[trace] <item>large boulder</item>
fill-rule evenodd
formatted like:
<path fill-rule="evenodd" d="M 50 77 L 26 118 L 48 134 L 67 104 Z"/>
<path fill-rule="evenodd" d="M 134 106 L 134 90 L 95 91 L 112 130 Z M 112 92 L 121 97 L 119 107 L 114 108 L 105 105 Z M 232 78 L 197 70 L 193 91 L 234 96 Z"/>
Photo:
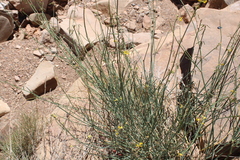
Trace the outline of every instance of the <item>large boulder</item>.
<path fill-rule="evenodd" d="M 4 11 L 5 10 L 0 10 L 0 42 L 6 41 L 12 34 L 13 33 L 14 25 L 13 19 L 8 12 Z"/>
<path fill-rule="evenodd" d="M 36 70 L 34 74 L 26 83 L 22 90 L 23 95 L 24 95 L 27 100 L 31 100 L 35 98 L 37 96 L 39 96 L 47 92 L 54 90 L 57 86 L 57 82 L 55 78 L 54 67 L 54 66 L 51 62 L 47 61 L 44 61 L 40 63 Z"/>
<path fill-rule="evenodd" d="M 106 29 L 105 25 L 101 24 L 97 18 L 94 15 L 90 9 L 84 8 L 76 6 L 71 6 L 68 11 L 67 17 L 63 18 L 61 23 L 58 25 L 61 27 L 60 31 L 59 31 L 64 40 L 68 43 L 69 47 L 71 48 L 75 55 L 82 57 L 84 57 L 86 53 L 84 53 L 86 48 L 88 49 L 92 47 L 95 43 L 102 39 L 104 34 L 106 33 Z"/>
<path fill-rule="evenodd" d="M 239 48 L 239 37 L 240 31 L 236 32 L 239 26 L 240 20 L 239 18 L 240 12 L 233 12 L 226 10 L 221 10 L 202 8 L 197 10 L 196 15 L 196 21 L 194 20 L 183 40 L 182 47 L 187 49 L 192 48 L 193 50 L 192 59 L 190 69 L 194 68 L 194 72 L 191 72 L 193 85 L 192 92 L 202 95 L 202 97 L 198 97 L 200 101 L 203 101 L 211 96 L 211 101 L 209 105 L 203 106 L 208 108 L 204 116 L 209 120 L 206 124 L 205 141 L 205 147 L 210 147 L 209 150 L 214 146 L 207 146 L 209 140 L 213 141 L 217 145 L 213 147 L 220 148 L 215 150 L 217 155 L 226 155 L 231 154 L 231 147 L 237 144 L 230 144 L 237 139 L 233 135 L 238 132 L 237 130 L 239 126 L 239 119 L 236 118 L 240 113 L 238 104 L 234 101 L 233 97 L 239 101 L 240 97 L 240 91 L 236 85 L 236 79 L 240 79 L 238 66 L 240 65 Z M 226 57 L 230 57 L 231 54 L 233 63 L 223 61 Z M 201 19 L 201 26 L 199 26 L 200 30 L 195 29 L 200 21 Z M 224 81 L 216 81 L 220 77 L 225 77 Z M 239 145 L 236 149 L 240 150 Z M 210 89 L 215 88 L 213 92 Z M 232 37 L 234 41 L 230 41 Z M 225 71 L 229 67 L 226 73 Z M 204 96 L 208 94 L 208 97 Z"/>
<path fill-rule="evenodd" d="M 38 12 L 43 12 L 41 11 L 45 12 L 47 8 L 49 1 L 50 0 L 10 0 L 10 3 L 19 11 L 26 14 L 29 14 L 37 11 Z"/>
<path fill-rule="evenodd" d="M 204 74 L 204 77 L 202 77 L 201 73 L 196 72 L 193 76 L 195 83 L 203 86 L 202 82 L 208 80 L 212 75 L 220 62 L 218 58 L 219 56 L 223 56 L 226 50 L 231 50 L 230 46 L 228 46 L 230 39 L 234 36 L 235 32 L 239 25 L 240 21 L 239 16 L 240 16 L 240 12 L 232 12 L 225 10 L 219 10 L 203 8 L 198 10 L 197 9 L 196 17 L 200 20 L 201 18 L 201 27 L 207 26 L 204 32 L 199 32 L 198 35 L 204 34 L 202 40 L 201 39 L 202 44 L 201 49 L 201 56 L 199 56 L 197 52 L 199 46 L 196 44 L 194 44 L 194 40 L 196 32 L 193 26 L 189 27 L 188 32 L 184 39 L 182 44 L 185 48 L 189 48 L 194 47 L 194 51 L 193 58 L 195 58 L 199 61 L 202 61 L 201 65 L 201 70 Z M 238 65 L 240 60 L 235 59 Z M 237 94 L 240 96 L 240 93 Z M 197 22 L 195 26 L 196 27 Z M 237 98 L 240 99 L 240 97 Z"/>

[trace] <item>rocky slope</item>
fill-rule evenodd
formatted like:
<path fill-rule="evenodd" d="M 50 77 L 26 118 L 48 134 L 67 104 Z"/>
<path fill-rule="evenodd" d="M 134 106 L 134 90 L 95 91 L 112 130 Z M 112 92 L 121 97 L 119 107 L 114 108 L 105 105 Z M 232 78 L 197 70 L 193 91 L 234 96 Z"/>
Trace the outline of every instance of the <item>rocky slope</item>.
<path fill-rule="evenodd" d="M 116 20 L 111 18 L 118 10 L 120 26 L 120 30 L 126 43 L 129 47 L 135 56 L 134 58 L 140 59 L 144 57 L 150 41 L 150 30 L 153 25 L 152 20 L 154 18 L 156 23 L 155 40 L 162 44 L 162 37 L 167 37 L 161 49 L 156 52 L 157 67 L 155 75 L 159 80 L 162 76 L 162 70 L 166 69 L 166 63 L 169 58 L 172 40 L 172 35 L 166 34 L 171 30 L 174 23 L 177 19 L 176 34 L 178 39 L 181 37 L 184 30 L 191 19 L 191 14 L 197 9 L 193 25 L 189 27 L 186 35 L 183 41 L 183 48 L 180 52 L 179 59 L 179 65 L 182 66 L 180 59 L 184 54 L 187 49 L 197 50 L 197 45 L 194 44 L 195 28 L 202 19 L 202 24 L 208 26 L 205 33 L 203 51 L 203 65 L 203 69 L 205 78 L 209 78 L 218 62 L 215 58 L 221 49 L 227 50 L 227 43 L 239 24 L 240 8 L 240 1 L 232 0 L 224 0 L 218 1 L 212 0 L 207 3 L 205 1 L 189 0 L 182 1 L 187 5 L 180 4 L 178 0 L 166 0 L 156 1 L 152 7 L 147 0 L 121 0 L 117 9 L 113 0 L 108 3 L 108 0 L 101 0 L 93 1 L 89 0 L 77 1 L 71 1 L 63 0 L 57 1 L 43 0 L 40 5 L 38 1 L 32 0 L 32 5 L 16 0 L 0 1 L 0 83 L 0 133 L 5 133 L 14 126 L 18 119 L 20 114 L 28 112 L 38 112 L 45 116 L 52 114 L 67 116 L 58 109 L 57 110 L 55 105 L 42 99 L 50 99 L 65 104 L 69 103 L 63 95 L 78 77 L 74 70 L 71 66 L 71 62 L 66 62 L 61 58 L 65 58 L 64 51 L 59 48 L 57 44 L 46 29 L 46 23 L 50 22 L 55 29 L 55 33 L 63 37 L 66 43 L 71 49 L 72 53 L 78 56 L 82 59 L 86 56 L 93 45 L 98 43 L 103 38 L 102 34 L 107 32 L 108 27 L 117 27 Z M 41 150 L 41 146 L 45 146 L 49 143 L 41 143 L 36 156 L 41 159 L 44 157 L 56 159 L 68 159 L 69 155 L 78 153 L 78 151 L 68 148 L 72 145 L 72 140 L 62 144 L 66 137 L 60 137 L 62 130 L 54 123 L 53 127 L 48 130 L 54 133 L 51 138 L 47 137 L 46 139 L 55 142 L 54 146 L 47 146 L 48 150 Z M 201 74 L 197 73 L 193 78 L 196 83 L 201 85 L 202 79 Z M 65 151 L 69 152 L 62 155 L 54 154 L 50 154 L 52 148 L 58 153 Z M 76 39 L 80 36 L 73 33 L 73 27 L 81 33 L 81 40 Z M 215 50 L 210 54 L 207 54 L 212 47 L 217 46 L 221 42 L 221 46 Z M 68 91 L 74 95 L 79 94 L 79 90 L 73 91 L 76 86 Z M 111 48 L 114 48 L 114 40 L 110 38 L 108 43 Z M 180 80 L 184 71 L 178 70 L 177 77 Z M 44 12 L 42 13 L 34 13 L 31 6 L 35 6 L 34 11 Z M 170 88 L 181 82 L 176 80 Z M 73 85 L 81 86 L 77 80 Z M 87 128 L 81 130 L 86 134 Z M 43 13 L 47 19 L 42 19 Z M 83 90 L 79 96 L 84 96 Z M 56 151 L 56 146 L 64 146 L 57 149 Z M 40 96 L 40 99 L 35 99 L 36 96 Z M 83 27 L 84 21 L 87 28 Z M 82 138 L 87 137 L 82 133 Z M 74 159 L 79 159 L 78 154 Z M 220 38 L 219 34 L 220 30 L 222 34 Z M 236 60 L 236 64 L 239 64 L 239 60 Z M 196 53 L 191 56 L 196 57 Z M 148 67 L 149 63 L 144 65 Z M 77 44 L 78 48 L 74 47 Z"/>

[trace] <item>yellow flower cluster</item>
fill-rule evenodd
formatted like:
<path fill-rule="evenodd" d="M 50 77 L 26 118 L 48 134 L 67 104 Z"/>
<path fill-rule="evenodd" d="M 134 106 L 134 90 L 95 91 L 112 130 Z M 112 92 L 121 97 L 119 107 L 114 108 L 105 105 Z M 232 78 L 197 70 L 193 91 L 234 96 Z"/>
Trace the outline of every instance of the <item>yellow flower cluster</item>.
<path fill-rule="evenodd" d="M 118 136 L 119 135 L 119 131 L 123 129 L 123 126 L 117 126 L 119 127 L 115 130 L 113 131 L 115 131 L 115 135 Z"/>
<path fill-rule="evenodd" d="M 124 50 L 123 52 L 122 50 L 123 54 L 128 55 L 130 55 L 130 51 L 126 50 Z"/>
<path fill-rule="evenodd" d="M 183 17 L 178 17 L 179 22 L 180 21 L 183 21 Z"/>
<path fill-rule="evenodd" d="M 202 123 L 200 124 L 204 124 L 204 122 L 202 121 L 206 120 L 206 117 L 204 116 L 200 116 L 202 117 L 196 118 L 196 121 Z"/>

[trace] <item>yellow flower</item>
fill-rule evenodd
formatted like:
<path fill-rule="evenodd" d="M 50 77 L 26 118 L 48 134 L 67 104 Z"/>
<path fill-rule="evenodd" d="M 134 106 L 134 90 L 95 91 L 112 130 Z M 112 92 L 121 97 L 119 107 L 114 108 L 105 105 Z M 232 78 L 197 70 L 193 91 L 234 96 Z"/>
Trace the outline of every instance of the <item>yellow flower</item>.
<path fill-rule="evenodd" d="M 119 131 L 121 129 L 123 129 L 123 126 L 118 126 Z"/>
<path fill-rule="evenodd" d="M 180 157 L 184 155 L 182 153 L 178 153 L 178 157 L 179 155 Z"/>
<path fill-rule="evenodd" d="M 232 93 L 233 93 L 236 91 L 234 90 L 229 91 Z"/>
<path fill-rule="evenodd" d="M 88 139 L 92 138 L 92 135 L 88 135 L 87 138 L 90 138 Z"/>
<path fill-rule="evenodd" d="M 207 3 L 207 0 L 197 0 L 201 3 Z"/>
<path fill-rule="evenodd" d="M 201 118 L 196 118 L 196 121 L 200 122 L 201 120 Z"/>
<path fill-rule="evenodd" d="M 125 51 L 124 49 L 123 54 L 128 55 L 130 54 L 130 51 L 126 50 Z"/>
<path fill-rule="evenodd" d="M 222 66 L 225 64 L 223 63 L 219 64 Z"/>
<path fill-rule="evenodd" d="M 180 106 L 180 108 L 183 108 L 184 107 L 181 103 Z"/>
<path fill-rule="evenodd" d="M 118 136 L 119 134 L 119 132 L 116 132 L 115 135 Z"/>
<path fill-rule="evenodd" d="M 179 22 L 180 21 L 183 21 L 183 17 L 178 17 Z"/>
<path fill-rule="evenodd" d="M 114 100 L 115 102 L 119 100 L 117 99 Z"/>
<path fill-rule="evenodd" d="M 136 144 L 136 147 L 139 148 L 143 147 L 143 143 L 141 142 L 140 142 Z"/>
<path fill-rule="evenodd" d="M 228 52 L 231 52 L 233 50 L 230 48 L 229 47 Z"/>
<path fill-rule="evenodd" d="M 54 118 L 57 118 L 57 115 L 55 114 L 50 115 Z"/>
<path fill-rule="evenodd" d="M 204 124 L 204 120 L 206 120 L 206 117 L 204 116 L 200 116 L 202 117 L 196 118 L 197 123 L 198 122 L 201 122 L 201 124 Z"/>

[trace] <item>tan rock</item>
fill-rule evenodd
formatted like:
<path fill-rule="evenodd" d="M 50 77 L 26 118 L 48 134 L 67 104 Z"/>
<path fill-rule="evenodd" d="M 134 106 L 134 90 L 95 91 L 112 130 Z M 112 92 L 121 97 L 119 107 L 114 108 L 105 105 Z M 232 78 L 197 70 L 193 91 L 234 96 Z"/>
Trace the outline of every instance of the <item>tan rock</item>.
<path fill-rule="evenodd" d="M 0 42 L 6 41 L 11 35 L 13 33 L 14 25 L 13 18 L 8 14 L 9 13 L 2 10 L 0 10 Z"/>
<path fill-rule="evenodd" d="M 84 57 L 85 48 L 91 48 L 93 44 L 94 44 L 103 38 L 103 33 L 106 33 L 106 29 L 105 25 L 101 24 L 97 18 L 94 15 L 91 10 L 75 6 L 71 6 L 68 11 L 68 13 L 67 18 L 63 19 L 61 23 L 59 24 L 62 30 L 60 30 L 60 34 L 64 37 L 64 39 L 72 49 L 75 55 L 82 57 Z"/>
<path fill-rule="evenodd" d="M 50 20 L 51 16 L 47 14 L 41 13 L 33 13 L 29 15 L 29 19 L 32 25 L 37 26 L 41 25 L 45 22 L 43 21 L 47 21 Z"/>
<path fill-rule="evenodd" d="M 135 31 L 137 26 L 136 25 L 136 21 L 134 20 L 129 21 L 126 25 L 126 26 L 128 30 L 128 31 L 133 32 Z"/>
<path fill-rule="evenodd" d="M 0 117 L 1 117 L 10 112 L 10 107 L 6 104 L 8 103 L 6 103 L 1 100 L 0 101 Z"/>
<path fill-rule="evenodd" d="M 240 10 L 240 1 L 238 1 L 236 2 L 232 4 L 231 4 L 222 10 L 233 12 L 239 12 Z"/>
<path fill-rule="evenodd" d="M 54 66 L 51 62 L 47 61 L 44 61 L 40 63 L 32 77 L 28 80 L 22 90 L 22 92 L 24 96 L 27 100 L 30 100 L 36 98 L 36 95 L 39 96 L 47 92 L 54 90 L 57 86 L 57 82 L 54 76 Z"/>
<path fill-rule="evenodd" d="M 149 30 L 152 25 L 152 21 L 150 17 L 146 15 L 143 17 L 143 27 L 148 30 L 148 28 Z"/>
<path fill-rule="evenodd" d="M 224 0 L 212 0 L 208 2 L 206 6 L 206 7 L 210 8 L 219 9 L 225 8 L 227 5 Z"/>
<path fill-rule="evenodd" d="M 226 76 L 226 82 L 222 83 L 216 83 L 215 87 L 224 87 L 220 93 L 220 89 L 215 90 L 212 100 L 213 106 L 207 106 L 212 108 L 208 110 L 216 110 L 213 114 L 219 114 L 212 117 L 211 116 L 212 113 L 207 112 L 205 116 L 213 118 L 215 120 L 209 120 L 206 125 L 206 137 L 204 137 L 206 141 L 210 139 L 215 141 L 215 143 L 223 146 L 233 140 L 233 133 L 239 128 L 239 124 L 235 123 L 239 120 L 233 117 L 238 117 L 240 113 L 238 104 L 231 104 L 227 103 L 227 99 L 231 99 L 230 93 L 235 89 L 235 79 L 231 79 L 235 76 L 239 79 L 239 71 L 238 66 L 240 65 L 240 61 L 239 52 L 235 52 L 235 56 L 233 59 L 234 65 L 232 65 L 227 73 L 225 73 L 221 66 L 225 67 L 227 64 L 221 61 L 222 57 L 233 53 L 231 52 L 234 46 L 228 45 L 230 40 L 234 35 L 236 30 L 239 26 L 240 20 L 240 12 L 234 12 L 234 13 L 224 9 L 222 10 L 210 9 L 206 8 L 202 8 L 198 9 L 196 15 L 197 21 L 193 23 L 196 27 L 197 22 L 201 20 L 201 24 L 202 30 L 196 33 L 194 26 L 190 26 L 186 35 L 182 43 L 182 47 L 187 48 L 194 47 L 193 59 L 192 68 L 195 68 L 195 70 L 192 74 L 192 78 L 194 85 L 193 92 L 200 92 L 204 95 L 208 93 L 212 84 L 212 77 L 216 72 L 219 68 L 220 70 Z M 240 89 L 236 89 L 236 97 L 239 101 L 240 97 Z M 195 37 L 197 34 L 199 35 L 198 40 L 194 42 Z M 220 94 L 220 99 L 215 98 Z M 235 35 L 239 36 L 240 32 Z M 239 48 L 239 44 L 235 46 Z M 228 154 L 227 151 L 223 154 Z M 199 45 L 201 45 L 200 50 L 199 49 Z M 204 84 L 208 82 L 208 85 Z M 230 153 L 230 149 L 228 148 L 228 149 Z"/>
<path fill-rule="evenodd" d="M 185 23 L 189 23 L 190 22 L 192 17 L 193 17 L 194 11 L 194 9 L 188 4 L 184 5 L 179 11 L 180 15 Z"/>
<path fill-rule="evenodd" d="M 24 13 L 27 14 L 33 13 L 34 11 L 43 12 L 41 11 L 45 12 L 46 11 L 49 0 L 40 0 L 42 1 L 38 0 L 10 0 L 9 2 L 19 11 Z"/>

